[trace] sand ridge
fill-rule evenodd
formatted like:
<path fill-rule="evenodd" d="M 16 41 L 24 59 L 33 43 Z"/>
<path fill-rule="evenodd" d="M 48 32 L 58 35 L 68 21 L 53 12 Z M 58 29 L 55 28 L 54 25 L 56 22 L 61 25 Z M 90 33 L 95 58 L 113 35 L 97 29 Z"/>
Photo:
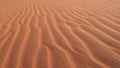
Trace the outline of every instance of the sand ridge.
<path fill-rule="evenodd" d="M 106 0 L 53 0 L 16 0 L 18 1 L 12 0 L 4 0 L 0 1 L 0 68 L 120 68 L 120 16 L 119 12 L 120 2 L 116 0 L 110 0 L 112 1 Z"/>

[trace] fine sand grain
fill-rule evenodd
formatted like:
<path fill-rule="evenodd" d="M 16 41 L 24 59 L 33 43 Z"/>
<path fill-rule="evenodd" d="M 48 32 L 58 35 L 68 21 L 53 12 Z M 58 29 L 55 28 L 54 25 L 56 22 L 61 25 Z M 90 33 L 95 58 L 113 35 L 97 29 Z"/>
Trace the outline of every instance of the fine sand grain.
<path fill-rule="evenodd" d="M 120 68 L 120 1 L 118 0 L 0 0 L 0 68 Z"/>

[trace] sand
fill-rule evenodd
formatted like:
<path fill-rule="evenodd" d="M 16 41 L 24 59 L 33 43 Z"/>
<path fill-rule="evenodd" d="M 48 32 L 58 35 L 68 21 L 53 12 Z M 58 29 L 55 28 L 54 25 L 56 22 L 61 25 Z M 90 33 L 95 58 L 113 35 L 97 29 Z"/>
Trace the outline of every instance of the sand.
<path fill-rule="evenodd" d="M 118 0 L 0 0 L 0 68 L 120 68 L 120 8 L 120 1 Z"/>

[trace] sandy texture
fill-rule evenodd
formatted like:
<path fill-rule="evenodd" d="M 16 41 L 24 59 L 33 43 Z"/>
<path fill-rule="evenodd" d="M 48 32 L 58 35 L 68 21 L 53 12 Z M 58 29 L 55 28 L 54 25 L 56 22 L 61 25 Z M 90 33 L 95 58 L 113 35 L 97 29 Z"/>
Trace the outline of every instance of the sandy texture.
<path fill-rule="evenodd" d="M 120 68 L 120 1 L 118 0 L 0 0 L 0 68 Z"/>

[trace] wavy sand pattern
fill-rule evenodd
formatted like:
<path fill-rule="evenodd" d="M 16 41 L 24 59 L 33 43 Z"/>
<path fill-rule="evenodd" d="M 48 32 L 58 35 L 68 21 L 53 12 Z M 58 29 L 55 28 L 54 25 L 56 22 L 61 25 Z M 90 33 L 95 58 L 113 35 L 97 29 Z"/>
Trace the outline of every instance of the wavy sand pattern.
<path fill-rule="evenodd" d="M 1 0 L 0 3 L 0 68 L 120 68 L 120 8 L 119 10 L 120 5 L 120 1 L 118 0 Z"/>

